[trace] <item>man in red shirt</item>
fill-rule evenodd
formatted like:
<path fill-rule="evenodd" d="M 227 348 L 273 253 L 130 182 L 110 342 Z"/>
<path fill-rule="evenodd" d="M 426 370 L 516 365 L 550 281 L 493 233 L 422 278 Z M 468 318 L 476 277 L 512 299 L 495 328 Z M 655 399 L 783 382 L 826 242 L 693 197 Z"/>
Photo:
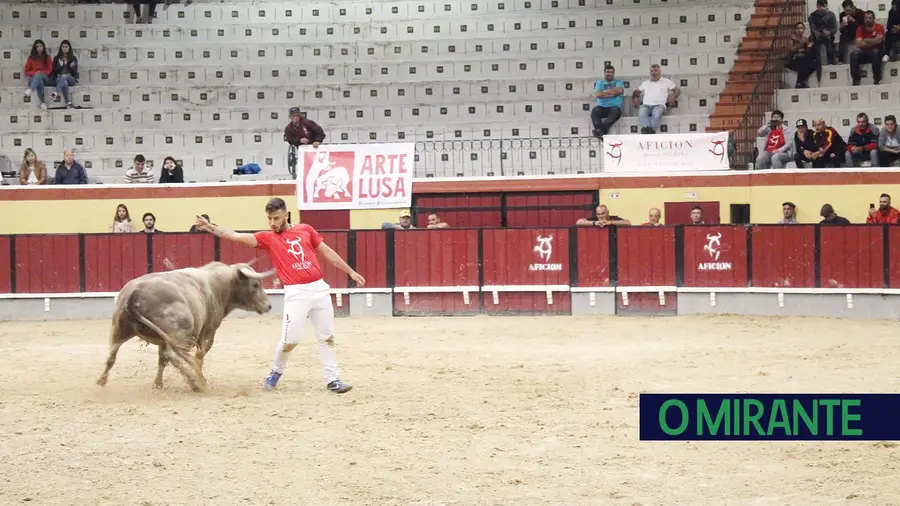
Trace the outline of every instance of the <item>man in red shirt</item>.
<path fill-rule="evenodd" d="M 885 193 L 882 193 L 879 201 L 879 206 L 876 210 L 875 206 L 870 206 L 866 223 L 869 224 L 896 224 L 900 223 L 900 211 L 899 211 L 891 206 L 891 196 Z"/>
<path fill-rule="evenodd" d="M 850 62 L 852 82 L 853 86 L 858 86 L 860 82 L 860 65 L 871 62 L 874 84 L 879 85 L 882 78 L 882 45 L 885 34 L 884 26 L 875 22 L 875 15 L 872 10 L 865 11 L 864 24 L 856 29 L 856 47 L 850 55 Z"/>
<path fill-rule="evenodd" d="M 272 198 L 265 207 L 271 230 L 252 233 L 240 233 L 212 224 L 200 215 L 196 217 L 197 229 L 210 232 L 223 239 L 266 251 L 284 286 L 284 307 L 282 335 L 276 348 L 272 369 L 265 381 L 265 389 L 270 390 L 275 388 L 284 370 L 290 353 L 300 341 L 307 316 L 311 321 L 318 343 L 319 353 L 323 366 L 327 390 L 342 394 L 353 388 L 339 379 L 333 339 L 334 313 L 329 292 L 330 287 L 324 280 L 318 258 L 319 254 L 348 275 L 360 286 L 364 285 L 365 279 L 351 268 L 336 252 L 326 245 L 322 238 L 314 228 L 305 224 L 291 225 L 287 223 L 287 206 L 282 198 Z"/>

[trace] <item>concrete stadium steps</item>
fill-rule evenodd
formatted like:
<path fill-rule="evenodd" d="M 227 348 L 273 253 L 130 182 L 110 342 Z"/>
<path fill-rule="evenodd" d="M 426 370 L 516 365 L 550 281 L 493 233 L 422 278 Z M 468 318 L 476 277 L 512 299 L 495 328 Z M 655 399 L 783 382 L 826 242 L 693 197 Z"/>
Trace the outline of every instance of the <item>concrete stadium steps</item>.
<path fill-rule="evenodd" d="M 811 91 L 828 89 L 836 87 L 852 88 L 852 82 L 849 65 L 827 65 L 822 68 L 822 83 L 817 83 L 815 75 L 810 78 Z M 887 86 L 900 84 L 900 62 L 890 62 L 883 65 L 883 78 L 882 85 Z M 796 72 L 786 70 L 783 75 L 781 87 L 785 90 L 793 90 L 796 83 Z M 861 85 L 874 85 L 870 65 L 863 65 L 861 69 Z"/>
<path fill-rule="evenodd" d="M 739 126 L 746 111 L 765 61 L 766 43 L 770 44 L 780 23 L 791 24 L 805 20 L 805 2 L 801 0 L 757 0 L 754 5 L 755 9 L 747 25 L 747 32 L 742 42 L 724 89 L 720 95 L 720 99 L 710 119 L 710 131 L 732 130 Z M 761 97 L 765 103 L 773 103 L 775 93 L 765 93 Z M 797 13 L 782 19 L 782 11 L 790 7 Z"/>
<path fill-rule="evenodd" d="M 621 0 L 608 3 L 604 0 L 523 0 L 501 1 L 473 0 L 440 0 L 440 1 L 305 3 L 262 2 L 252 5 L 242 2 L 231 2 L 227 5 L 196 2 L 187 7 L 173 5 L 167 9 L 157 8 L 154 24 L 195 27 L 216 27 L 232 24 L 304 23 L 310 25 L 349 25 L 382 24 L 389 28 L 382 34 L 379 26 L 378 35 L 388 35 L 392 30 L 387 25 L 402 22 L 423 22 L 431 26 L 442 23 L 436 19 L 496 18 L 513 22 L 543 15 L 548 24 L 546 29 L 574 25 L 601 27 L 627 27 L 660 25 L 667 20 L 671 24 L 706 24 L 718 27 L 739 15 L 745 18 L 750 10 L 745 1 L 682 1 L 654 2 Z M 32 24 L 65 26 L 99 24 L 120 24 L 132 21 L 134 11 L 127 5 L 85 5 L 53 6 L 26 4 L 11 4 L 0 15 L 0 25 L 28 26 Z M 710 13 L 710 7 L 719 7 L 725 18 Z M 561 23 L 550 25 L 550 15 L 562 18 Z"/>

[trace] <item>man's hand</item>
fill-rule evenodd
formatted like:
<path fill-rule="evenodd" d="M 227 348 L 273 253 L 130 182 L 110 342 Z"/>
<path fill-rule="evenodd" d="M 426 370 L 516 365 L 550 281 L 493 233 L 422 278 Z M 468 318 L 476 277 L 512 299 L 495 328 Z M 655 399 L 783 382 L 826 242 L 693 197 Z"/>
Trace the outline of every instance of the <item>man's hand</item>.
<path fill-rule="evenodd" d="M 862 153 L 864 150 L 865 149 L 861 146 L 855 146 L 852 148 L 852 152 L 857 153 Z"/>
<path fill-rule="evenodd" d="M 300 143 L 306 145 L 304 144 L 309 144 L 309 139 L 305 138 L 301 138 Z"/>
<path fill-rule="evenodd" d="M 358 273 L 354 271 L 352 271 L 349 275 L 352 280 L 360 287 L 364 286 L 365 282 L 365 280 L 363 276 L 362 276 Z"/>
<path fill-rule="evenodd" d="M 312 148 L 318 148 L 320 144 L 318 141 L 314 141 L 316 142 L 313 142 L 312 146 L 314 147 Z"/>
<path fill-rule="evenodd" d="M 195 226 L 200 230 L 208 232 L 212 232 L 212 224 L 201 215 L 196 215 Z"/>
<path fill-rule="evenodd" d="M 814 159 L 817 155 L 817 153 L 814 153 L 808 150 L 804 150 L 803 152 L 804 156 L 808 159 Z"/>
<path fill-rule="evenodd" d="M 868 211 L 868 215 L 871 217 L 872 216 L 876 213 L 877 209 L 873 207 L 870 207 Z"/>
<path fill-rule="evenodd" d="M 900 34 L 900 25 L 893 25 L 891 29 L 891 32 L 895 34 Z"/>

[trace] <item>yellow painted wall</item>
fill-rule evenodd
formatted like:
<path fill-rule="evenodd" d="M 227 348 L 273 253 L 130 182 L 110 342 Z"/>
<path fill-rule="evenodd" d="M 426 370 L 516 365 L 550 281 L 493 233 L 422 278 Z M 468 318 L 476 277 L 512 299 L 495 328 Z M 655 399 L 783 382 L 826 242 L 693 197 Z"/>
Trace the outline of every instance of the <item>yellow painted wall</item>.
<path fill-rule="evenodd" d="M 156 215 L 159 229 L 170 232 L 187 231 L 194 222 L 194 214 L 207 213 L 218 224 L 239 230 L 259 230 L 268 227 L 263 209 L 269 197 L 180 198 L 160 199 L 26 201 L 0 201 L 0 234 L 31 233 L 86 233 L 107 232 L 117 205 L 121 202 L 127 205 L 134 220 L 139 221 L 142 214 L 149 211 Z M 798 219 L 804 223 L 816 223 L 822 219 L 818 216 L 822 203 L 831 203 L 839 214 L 854 223 L 864 223 L 870 203 L 877 203 L 880 193 L 886 192 L 900 199 L 900 184 L 888 185 L 778 186 L 652 188 L 632 189 L 604 189 L 600 191 L 600 202 L 609 206 L 612 213 L 638 223 L 646 221 L 649 208 L 658 207 L 664 212 L 664 202 L 697 201 L 719 201 L 721 221 L 730 221 L 730 204 L 751 204 L 751 220 L 755 223 L 774 223 L 781 219 L 781 203 L 789 200 L 797 205 Z M 384 222 L 397 222 L 401 209 L 350 210 L 350 226 L 355 229 L 379 229 Z M 284 195 L 290 210 L 296 208 L 296 197 Z M 619 198 L 610 198 L 610 193 L 617 193 Z M 895 207 L 900 207 L 900 200 L 895 200 Z M 696 195 L 691 198 L 686 197 L 690 192 Z"/>
<path fill-rule="evenodd" d="M 802 223 L 818 223 L 822 218 L 818 215 L 823 204 L 830 203 L 838 214 L 855 223 L 865 223 L 870 202 L 878 205 L 879 195 L 884 192 L 892 195 L 892 206 L 900 208 L 900 184 L 892 185 L 783 186 L 709 187 L 658 188 L 650 189 L 604 189 L 600 191 L 600 203 L 609 206 L 611 213 L 627 219 L 636 224 L 646 222 L 650 207 L 658 207 L 663 213 L 663 222 L 665 223 L 664 202 L 691 202 L 720 201 L 720 221 L 730 222 L 730 204 L 751 204 L 751 222 L 756 223 L 775 223 L 782 219 L 782 203 L 789 200 L 796 205 L 797 219 Z M 618 193 L 618 198 L 610 198 L 611 193 Z M 689 192 L 697 195 L 688 197 Z"/>

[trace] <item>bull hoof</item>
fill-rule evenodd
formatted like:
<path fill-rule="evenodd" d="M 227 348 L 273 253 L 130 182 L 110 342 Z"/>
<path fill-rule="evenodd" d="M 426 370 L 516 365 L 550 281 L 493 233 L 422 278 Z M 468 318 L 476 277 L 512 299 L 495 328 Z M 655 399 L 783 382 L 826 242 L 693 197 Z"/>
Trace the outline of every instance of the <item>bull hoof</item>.
<path fill-rule="evenodd" d="M 100 386 L 105 386 L 107 383 L 108 378 L 104 376 L 101 376 L 96 382 L 97 385 Z"/>
<path fill-rule="evenodd" d="M 163 384 L 162 381 L 155 381 L 153 384 L 153 388 L 157 389 L 161 389 L 163 388 Z"/>

